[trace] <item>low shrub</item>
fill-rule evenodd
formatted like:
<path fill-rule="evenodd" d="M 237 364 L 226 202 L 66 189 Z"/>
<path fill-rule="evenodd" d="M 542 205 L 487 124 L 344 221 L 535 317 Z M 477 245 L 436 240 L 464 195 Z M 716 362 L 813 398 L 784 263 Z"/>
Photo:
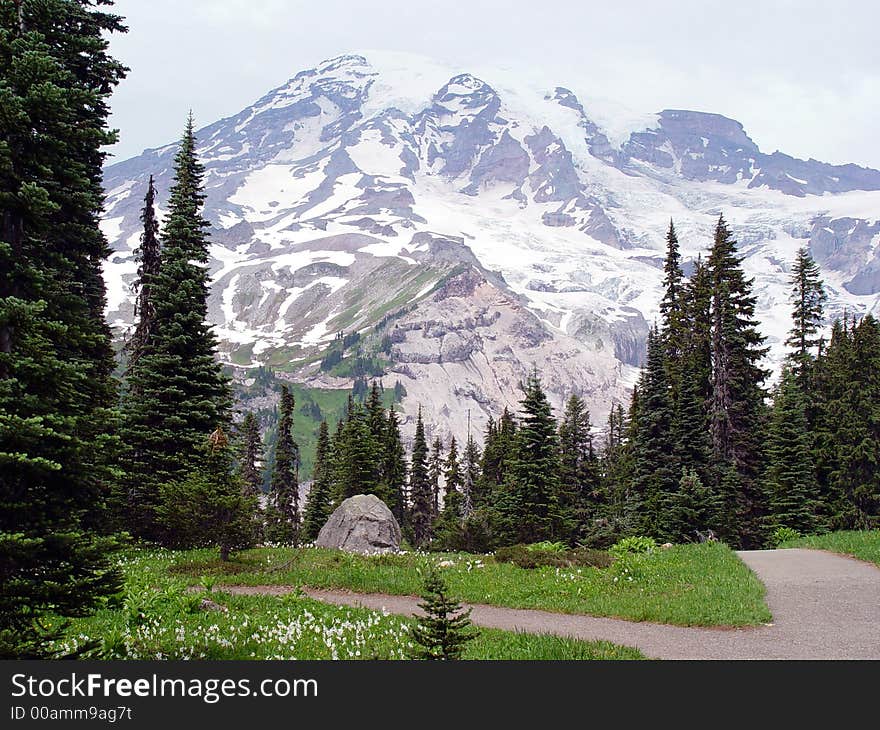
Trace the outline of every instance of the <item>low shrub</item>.
<path fill-rule="evenodd" d="M 579 547 L 565 553 L 573 560 L 572 565 L 583 567 L 607 568 L 614 562 L 613 556 L 606 551 L 593 549 L 588 547 Z"/>
<path fill-rule="evenodd" d="M 499 548 L 494 552 L 495 560 L 499 562 L 508 562 L 525 569 L 532 569 L 542 567 L 588 567 L 605 568 L 611 564 L 613 558 L 606 552 L 583 547 L 571 550 L 566 548 L 562 551 L 537 549 L 533 546 L 518 545 Z"/>
<path fill-rule="evenodd" d="M 629 554 L 639 554 L 651 552 L 657 549 L 657 543 L 653 538 L 642 536 L 632 536 L 620 540 L 609 548 L 608 552 L 615 557 L 620 557 Z"/>
<path fill-rule="evenodd" d="M 778 547 L 785 542 L 798 539 L 802 536 L 798 531 L 792 528 L 784 526 L 780 526 L 775 529 L 772 534 L 770 540 L 771 544 L 774 548 Z"/>
<path fill-rule="evenodd" d="M 568 551 L 568 546 L 563 542 L 541 541 L 543 542 L 532 543 L 524 546 L 528 551 L 538 551 L 558 553 L 563 553 Z"/>

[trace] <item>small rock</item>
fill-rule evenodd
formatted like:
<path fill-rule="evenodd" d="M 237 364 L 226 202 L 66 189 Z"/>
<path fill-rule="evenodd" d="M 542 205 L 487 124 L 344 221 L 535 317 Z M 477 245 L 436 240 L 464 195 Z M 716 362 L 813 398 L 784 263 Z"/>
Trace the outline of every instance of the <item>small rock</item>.
<path fill-rule="evenodd" d="M 665 549 L 667 549 L 673 547 L 673 544 L 669 542 L 665 542 L 661 547 Z"/>
<path fill-rule="evenodd" d="M 200 603 L 201 610 L 210 611 L 216 611 L 225 613 L 228 612 L 228 608 L 212 600 L 207 598 L 203 598 Z"/>

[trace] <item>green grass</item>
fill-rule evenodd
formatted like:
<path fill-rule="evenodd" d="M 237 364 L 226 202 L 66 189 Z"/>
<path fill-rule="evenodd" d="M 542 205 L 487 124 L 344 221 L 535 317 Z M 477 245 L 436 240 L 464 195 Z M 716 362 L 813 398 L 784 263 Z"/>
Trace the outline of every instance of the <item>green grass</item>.
<path fill-rule="evenodd" d="M 477 638 L 468 644 L 464 654 L 464 659 L 505 660 L 633 660 L 646 658 L 639 650 L 621 646 L 605 641 L 583 641 L 549 635 L 539 635 L 482 628 Z"/>
<path fill-rule="evenodd" d="M 419 595 L 422 571 L 430 562 L 451 561 L 444 573 L 451 593 L 463 601 L 519 608 L 531 608 L 567 613 L 617 617 L 632 620 L 696 626 L 742 626 L 764 624 L 772 618 L 763 600 L 765 588 L 729 548 L 719 543 L 677 546 L 643 555 L 630 556 L 608 568 L 552 568 L 523 569 L 508 563 L 497 563 L 489 556 L 402 553 L 368 557 L 321 549 L 264 548 L 248 551 L 229 564 L 219 564 L 215 552 L 202 550 L 180 553 L 170 572 L 194 580 L 205 574 L 217 575 L 223 584 L 252 585 L 268 584 L 350 589 L 355 592 Z"/>
<path fill-rule="evenodd" d="M 126 584 L 125 598 L 120 605 L 109 605 L 90 617 L 76 620 L 57 648 L 69 652 L 97 640 L 105 658 L 148 659 L 407 659 L 410 645 L 411 618 L 387 615 L 366 609 L 332 606 L 295 594 L 283 597 L 261 596 L 235 596 L 203 587 L 195 592 L 186 590 L 186 582 L 170 576 L 167 570 L 177 557 L 169 551 L 139 551 L 132 553 L 125 562 Z M 467 645 L 466 659 L 644 659 L 640 651 L 603 642 L 588 642 L 549 636 L 480 629 L 477 638 Z M 200 607 L 204 596 L 227 610 L 206 610 Z"/>
<path fill-rule="evenodd" d="M 782 543 L 779 547 L 788 548 L 815 548 L 852 556 L 857 558 L 880 566 L 880 530 L 867 530 L 863 531 L 841 531 L 818 535 L 804 537 Z"/>

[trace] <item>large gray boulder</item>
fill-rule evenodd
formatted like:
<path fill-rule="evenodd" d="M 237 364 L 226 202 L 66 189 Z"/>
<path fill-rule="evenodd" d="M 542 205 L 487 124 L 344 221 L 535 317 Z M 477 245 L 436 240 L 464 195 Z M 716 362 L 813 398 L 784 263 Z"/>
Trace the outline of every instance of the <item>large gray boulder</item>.
<path fill-rule="evenodd" d="M 318 547 L 333 548 L 355 553 L 370 554 L 393 552 L 399 549 L 401 537 L 401 530 L 393 514 L 383 501 L 374 495 L 365 495 L 361 494 L 345 499 L 332 514 L 320 531 L 316 541 Z"/>

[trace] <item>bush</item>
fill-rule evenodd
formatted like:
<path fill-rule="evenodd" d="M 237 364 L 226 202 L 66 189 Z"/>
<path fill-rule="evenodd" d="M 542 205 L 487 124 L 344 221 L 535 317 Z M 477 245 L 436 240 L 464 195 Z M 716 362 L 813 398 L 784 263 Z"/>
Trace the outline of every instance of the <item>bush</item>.
<path fill-rule="evenodd" d="M 568 546 L 561 542 L 542 541 L 542 542 L 533 543 L 525 546 L 527 550 L 534 551 L 541 551 L 557 553 L 562 553 L 568 551 Z"/>
<path fill-rule="evenodd" d="M 776 528 L 773 532 L 770 539 L 771 544 L 774 548 L 780 546 L 781 544 L 790 540 L 794 540 L 801 537 L 801 535 L 797 530 L 784 526 Z"/>
<path fill-rule="evenodd" d="M 622 539 L 610 547 L 608 552 L 612 555 L 617 558 L 630 554 L 641 554 L 651 552 L 657 549 L 657 544 L 653 538 L 642 536 L 635 536 Z"/>
<path fill-rule="evenodd" d="M 496 550 L 494 556 L 496 561 L 512 563 L 521 568 L 528 569 L 543 567 L 589 567 L 604 568 L 609 566 L 612 561 L 611 556 L 606 552 L 583 547 L 572 550 L 565 549 L 564 551 L 535 549 L 533 545 L 514 545 L 500 548 Z"/>

